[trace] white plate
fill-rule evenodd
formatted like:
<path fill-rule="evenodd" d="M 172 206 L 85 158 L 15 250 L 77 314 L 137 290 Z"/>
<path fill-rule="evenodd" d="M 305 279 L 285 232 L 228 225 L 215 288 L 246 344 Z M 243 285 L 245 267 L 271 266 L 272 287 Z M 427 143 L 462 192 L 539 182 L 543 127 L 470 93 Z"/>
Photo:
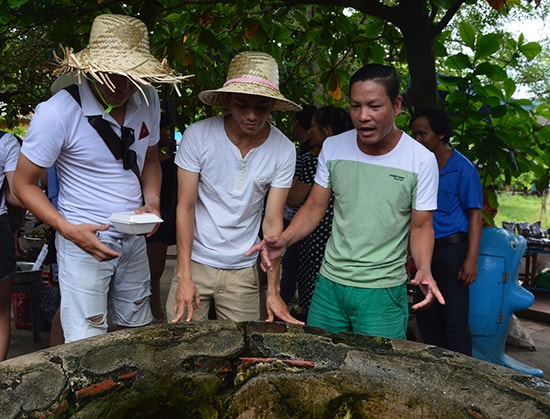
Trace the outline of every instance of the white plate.
<path fill-rule="evenodd" d="M 153 229 L 157 223 L 163 222 L 163 220 L 154 214 L 150 213 L 137 214 L 132 211 L 124 212 L 113 213 L 108 219 L 110 223 L 114 226 L 117 231 L 129 234 L 146 234 L 153 230 Z"/>

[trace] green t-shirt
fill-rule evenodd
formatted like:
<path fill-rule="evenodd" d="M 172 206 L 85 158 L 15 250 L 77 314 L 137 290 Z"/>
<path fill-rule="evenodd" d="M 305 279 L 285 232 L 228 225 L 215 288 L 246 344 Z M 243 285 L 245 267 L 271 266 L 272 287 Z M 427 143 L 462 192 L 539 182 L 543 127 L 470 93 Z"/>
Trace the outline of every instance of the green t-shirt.
<path fill-rule="evenodd" d="M 398 286 L 407 280 L 405 265 L 412 209 L 429 212 L 437 208 L 438 170 L 434 154 L 404 133 L 395 148 L 383 156 L 369 156 L 360 151 L 356 142 L 356 130 L 326 139 L 321 152 L 315 182 L 324 187 L 332 189 L 334 196 L 334 216 L 331 236 L 328 241 L 322 266 L 320 270 L 321 274 L 337 283 L 364 288 L 384 288 Z"/>

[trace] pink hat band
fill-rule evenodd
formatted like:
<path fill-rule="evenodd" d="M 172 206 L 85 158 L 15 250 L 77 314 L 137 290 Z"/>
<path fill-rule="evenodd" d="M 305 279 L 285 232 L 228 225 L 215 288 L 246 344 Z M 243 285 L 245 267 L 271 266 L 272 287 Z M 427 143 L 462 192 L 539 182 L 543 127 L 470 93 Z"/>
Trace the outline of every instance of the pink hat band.
<path fill-rule="evenodd" d="M 230 84 L 238 82 L 255 82 L 263 84 L 268 86 L 278 91 L 279 90 L 278 86 L 273 83 L 272 83 L 267 80 L 261 78 L 251 77 L 242 77 L 238 78 L 234 78 L 226 81 L 223 85 L 224 87 Z"/>
<path fill-rule="evenodd" d="M 198 95 L 199 99 L 205 104 L 224 108 L 228 108 L 229 104 L 227 98 L 227 93 L 255 95 L 273 99 L 273 110 L 278 111 L 298 111 L 302 108 L 297 104 L 291 101 L 282 95 L 279 89 L 278 65 L 274 58 L 270 55 L 266 53 L 254 51 L 245 51 L 236 55 L 231 61 L 228 68 L 226 80 L 222 87 L 218 89 L 201 91 Z"/>

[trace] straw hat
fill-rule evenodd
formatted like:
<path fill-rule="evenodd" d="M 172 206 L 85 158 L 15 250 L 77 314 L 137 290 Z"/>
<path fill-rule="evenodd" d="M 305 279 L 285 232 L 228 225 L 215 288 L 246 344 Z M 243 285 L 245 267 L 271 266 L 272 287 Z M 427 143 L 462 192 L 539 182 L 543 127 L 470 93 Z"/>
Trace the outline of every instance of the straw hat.
<path fill-rule="evenodd" d="M 224 98 L 224 93 L 237 93 L 264 96 L 270 98 L 275 99 L 273 110 L 296 111 L 300 111 L 301 107 L 295 103 L 285 98 L 279 91 L 279 77 L 277 64 L 273 57 L 266 53 L 249 51 L 240 53 L 234 57 L 229 66 L 226 82 L 221 88 L 214 90 L 206 90 L 199 93 L 198 97 L 204 104 L 226 108 L 228 104 Z"/>
<path fill-rule="evenodd" d="M 88 47 L 74 54 L 72 48 L 64 48 L 65 57 L 61 59 L 54 53 L 58 66 L 54 71 L 53 75 L 60 75 L 76 70 L 79 82 L 82 74 L 95 78 L 98 82 L 106 84 L 113 91 L 114 87 L 109 79 L 108 73 L 126 76 L 133 81 L 136 86 L 153 83 L 163 83 L 172 84 L 179 93 L 177 83 L 190 76 L 177 75 L 168 65 L 166 59 L 159 61 L 150 53 L 147 26 L 140 20 L 130 16 L 111 14 L 98 15 L 94 20 L 90 33 Z"/>

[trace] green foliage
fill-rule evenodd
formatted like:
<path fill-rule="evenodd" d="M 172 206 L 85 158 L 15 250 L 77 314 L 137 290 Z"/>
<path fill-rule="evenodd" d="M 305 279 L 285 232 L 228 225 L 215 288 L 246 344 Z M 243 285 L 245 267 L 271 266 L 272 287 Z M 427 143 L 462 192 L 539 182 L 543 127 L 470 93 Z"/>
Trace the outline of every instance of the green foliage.
<path fill-rule="evenodd" d="M 25 137 L 26 133 L 26 129 L 23 127 L 14 127 L 11 131 L 13 134 L 21 139 Z"/>
<path fill-rule="evenodd" d="M 466 46 L 473 50 L 475 49 L 476 39 L 476 32 L 477 32 L 473 26 L 467 22 L 459 22 L 458 28 L 459 26 L 459 31 L 461 38 Z"/>
<path fill-rule="evenodd" d="M 6 120 L 10 123 L 21 114 L 28 114 L 38 102 L 47 98 L 52 80 L 49 74 L 54 67 L 52 50 L 61 56 L 60 44 L 78 51 L 86 46 L 90 26 L 94 17 L 101 13 L 125 13 L 141 18 L 151 30 L 150 44 L 153 54 L 158 57 L 166 56 L 169 63 L 177 72 L 196 75 L 187 82 L 182 98 L 164 90 L 161 97 L 174 105 L 177 126 L 183 129 L 190 123 L 209 114 L 212 110 L 204 107 L 196 98 L 197 93 L 206 88 L 216 88 L 224 82 L 228 63 L 235 54 L 244 50 L 260 50 L 270 53 L 280 64 L 280 85 L 282 93 L 298 102 L 347 106 L 348 76 L 363 63 L 402 59 L 402 36 L 396 27 L 383 19 L 360 12 L 344 14 L 344 7 L 316 5 L 312 3 L 294 4 L 283 2 L 255 2 L 246 0 L 224 3 L 206 3 L 194 1 L 178 2 L 167 0 L 122 2 L 110 0 L 86 0 L 75 3 L 70 0 L 44 0 L 40 2 L 22 2 L 10 1 L 8 6 L 0 5 L 0 15 L 6 15 L 6 25 L 0 25 L 0 40 L 3 56 L 14 56 L 14 50 L 22 56 L 0 64 L 0 102 L 6 102 Z M 25 68 L 30 74 L 22 74 L 21 64 L 26 59 Z M 289 118 L 282 116 L 275 116 L 275 123 Z M 290 126 L 283 126 L 286 131 L 290 132 Z"/>
<path fill-rule="evenodd" d="M 59 44 L 79 50 L 86 46 L 91 22 L 99 13 L 125 13 L 141 18 L 151 31 L 150 44 L 154 56 L 165 57 L 176 72 L 196 75 L 185 83 L 180 97 L 165 89 L 161 89 L 161 100 L 174 114 L 177 127 L 182 130 L 191 123 L 217 111 L 204 106 L 196 98 L 201 90 L 220 87 L 225 80 L 228 63 L 235 54 L 244 50 L 261 50 L 273 55 L 280 65 L 280 87 L 283 94 L 295 101 L 346 107 L 349 75 L 363 64 L 371 62 L 394 64 L 398 70 L 405 90 L 408 86 L 414 104 L 435 105 L 437 100 L 435 81 L 424 76 L 438 70 L 439 89 L 445 93 L 446 106 L 452 114 L 456 135 L 453 143 L 479 166 L 485 186 L 504 179 L 510 180 L 530 171 L 542 181 L 548 181 L 550 128 L 540 126 L 535 118 L 549 116 L 549 106 L 514 98 L 518 87 L 509 73 L 510 69 L 520 68 L 539 54 L 542 48 L 538 43 L 528 42 L 521 36 L 515 39 L 481 20 L 481 16 L 472 13 L 471 18 L 459 20 L 456 26 L 439 29 L 440 19 L 452 17 L 454 7 L 463 3 L 459 0 L 353 2 L 356 10 L 324 5 L 326 1 L 293 2 L 240 0 L 220 3 L 195 1 L 153 0 L 138 0 L 126 3 L 113 0 L 43 0 L 38 2 L 9 0 L 0 4 L 0 46 L 4 59 L 0 64 L 0 102 L 6 103 L 6 120 L 10 122 L 21 114 L 29 114 L 36 104 L 49 96 L 50 73 L 54 66 L 52 50 L 61 55 Z M 289 114 L 274 115 L 274 122 L 286 132 L 291 133 Z M 469 0 L 466 7 L 475 11 L 484 1 Z M 407 128 L 407 115 L 397 118 L 401 127 Z"/>
<path fill-rule="evenodd" d="M 495 217 L 495 225 L 501 227 L 503 221 L 516 222 L 526 222 L 533 223 L 540 221 L 543 228 L 547 228 L 549 227 L 547 214 L 543 214 L 541 211 L 543 198 L 535 195 L 514 194 L 507 192 L 502 192 L 498 194 L 499 205 L 498 206 L 498 211 Z"/>
<path fill-rule="evenodd" d="M 508 74 L 509 69 L 520 62 L 519 57 L 531 58 L 541 49 L 539 44 L 528 45 L 523 43 L 521 35 L 517 41 L 492 33 L 484 34 L 475 30 L 473 26 L 467 22 L 462 22 L 458 25 L 459 43 L 473 50 L 469 55 L 464 49 L 445 57 L 446 74 L 439 77 L 440 89 L 445 92 L 445 106 L 452 115 L 455 134 L 453 144 L 478 165 L 484 186 L 492 185 L 502 181 L 507 185 L 524 173 L 528 172 L 542 183 L 548 185 L 548 169 L 550 162 L 547 151 L 548 143 L 548 128 L 538 124 L 537 117 L 548 116 L 547 107 L 538 107 L 529 99 L 514 99 L 517 87 L 515 82 Z"/>
<path fill-rule="evenodd" d="M 542 52 L 542 49 L 540 44 L 536 42 L 529 42 L 524 44 L 522 42 L 519 46 L 519 49 L 524 56 L 529 60 L 533 59 Z"/>

